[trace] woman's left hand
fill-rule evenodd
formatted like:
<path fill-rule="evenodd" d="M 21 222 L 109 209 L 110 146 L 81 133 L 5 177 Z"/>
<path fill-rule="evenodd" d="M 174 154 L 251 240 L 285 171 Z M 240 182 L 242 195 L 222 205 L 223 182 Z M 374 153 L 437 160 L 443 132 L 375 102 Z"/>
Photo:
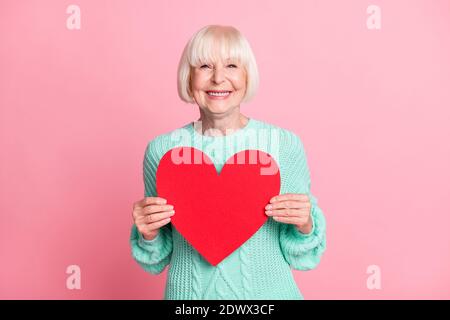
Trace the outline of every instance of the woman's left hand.
<path fill-rule="evenodd" d="M 266 215 L 274 217 L 272 218 L 280 223 L 294 224 L 301 233 L 308 234 L 312 231 L 311 203 L 307 194 L 301 194 L 289 193 L 272 197 L 269 204 L 265 208 Z"/>

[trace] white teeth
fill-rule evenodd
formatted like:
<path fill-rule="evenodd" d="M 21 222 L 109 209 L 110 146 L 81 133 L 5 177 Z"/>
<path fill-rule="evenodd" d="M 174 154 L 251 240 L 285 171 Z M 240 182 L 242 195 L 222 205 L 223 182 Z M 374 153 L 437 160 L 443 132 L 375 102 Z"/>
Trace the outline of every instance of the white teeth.
<path fill-rule="evenodd" d="M 223 93 L 215 92 L 208 92 L 208 95 L 213 96 L 225 96 L 229 95 L 230 92 L 221 92 Z"/>

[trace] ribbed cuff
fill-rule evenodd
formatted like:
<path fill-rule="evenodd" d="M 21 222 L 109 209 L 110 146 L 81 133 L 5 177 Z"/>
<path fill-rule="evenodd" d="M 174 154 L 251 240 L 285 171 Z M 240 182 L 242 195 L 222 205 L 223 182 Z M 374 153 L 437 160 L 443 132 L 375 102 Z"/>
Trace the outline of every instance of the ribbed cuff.
<path fill-rule="evenodd" d="M 322 220 L 321 213 L 313 210 L 311 214 L 313 222 L 313 227 L 311 232 L 307 234 L 304 234 L 297 230 L 296 226 L 292 224 L 288 224 L 284 225 L 281 231 L 281 235 L 280 235 L 284 250 L 289 254 L 298 255 L 314 249 L 320 244 L 324 235 L 324 230 L 325 226 Z"/>
<path fill-rule="evenodd" d="M 161 236 L 159 231 L 157 235 L 154 239 L 150 240 L 148 240 L 143 237 L 142 233 L 138 232 L 138 238 L 139 236 L 138 242 L 141 247 L 145 248 L 150 246 L 153 247 L 155 246 L 162 245 L 162 241 Z"/>

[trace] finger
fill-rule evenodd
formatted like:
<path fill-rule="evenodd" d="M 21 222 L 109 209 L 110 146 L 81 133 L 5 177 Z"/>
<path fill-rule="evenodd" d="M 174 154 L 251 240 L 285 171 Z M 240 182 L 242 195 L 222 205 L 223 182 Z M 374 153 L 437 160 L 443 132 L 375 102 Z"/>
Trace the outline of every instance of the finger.
<path fill-rule="evenodd" d="M 156 205 L 151 205 L 143 208 L 139 207 L 135 209 L 134 208 L 133 215 L 134 219 L 135 219 L 141 216 L 145 216 L 151 214 L 173 210 L 173 206 L 171 205 L 164 205 L 160 206 Z"/>
<path fill-rule="evenodd" d="M 274 216 L 273 219 L 278 222 L 289 224 L 295 224 L 297 225 L 301 223 L 302 221 L 303 220 L 296 217 L 286 217 Z"/>
<path fill-rule="evenodd" d="M 303 212 L 298 209 L 277 209 L 279 210 L 275 210 L 271 211 L 271 210 L 266 211 L 266 215 L 271 216 L 293 217 L 300 217 L 302 213 Z"/>
<path fill-rule="evenodd" d="M 148 230 L 151 231 L 158 229 L 167 224 L 171 221 L 171 217 L 164 219 L 147 225 Z"/>
<path fill-rule="evenodd" d="M 151 204 L 166 204 L 167 202 L 167 200 L 163 198 L 159 197 L 146 197 L 135 203 L 135 206 L 143 207 L 147 206 Z"/>
<path fill-rule="evenodd" d="M 173 210 L 169 211 L 167 211 L 160 213 L 156 213 L 143 216 L 139 217 L 139 222 L 144 222 L 142 223 L 148 224 L 152 223 L 171 217 L 175 214 L 175 211 Z"/>
<path fill-rule="evenodd" d="M 309 198 L 307 194 L 288 193 L 284 194 L 283 194 L 272 197 L 269 202 L 272 203 L 274 203 L 280 201 L 292 200 L 303 201 L 309 201 Z"/>
<path fill-rule="evenodd" d="M 137 207 L 132 211 L 132 215 L 133 219 L 137 219 L 139 216 L 143 215 L 143 209 L 139 207 Z"/>
<path fill-rule="evenodd" d="M 167 204 L 167 199 L 160 197 L 148 197 L 146 198 L 145 199 L 145 205 L 160 204 Z"/>
<path fill-rule="evenodd" d="M 266 210 L 265 213 L 269 216 L 289 216 L 306 217 L 310 215 L 310 210 L 306 208 L 292 208 L 290 209 L 282 209 L 270 210 Z"/>
<path fill-rule="evenodd" d="M 157 213 L 167 211 L 173 210 L 173 205 L 149 205 L 151 206 L 146 206 L 143 210 L 143 214 L 145 215 Z"/>
<path fill-rule="evenodd" d="M 282 201 L 268 204 L 265 208 L 267 210 L 271 210 L 287 208 L 308 208 L 308 203 L 304 202 L 288 200 L 286 201 Z"/>

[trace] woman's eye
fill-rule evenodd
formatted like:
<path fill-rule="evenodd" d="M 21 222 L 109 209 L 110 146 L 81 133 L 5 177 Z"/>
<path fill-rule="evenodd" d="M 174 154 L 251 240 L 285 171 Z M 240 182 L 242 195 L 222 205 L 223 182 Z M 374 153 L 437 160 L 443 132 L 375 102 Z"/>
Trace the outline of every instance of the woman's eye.
<path fill-rule="evenodd" d="M 234 64 L 229 64 L 228 66 L 233 68 L 237 68 L 238 67 Z"/>
<path fill-rule="evenodd" d="M 205 67 L 209 68 L 209 66 L 205 64 L 206 65 L 203 65 L 199 68 L 203 68 L 204 70 Z"/>

